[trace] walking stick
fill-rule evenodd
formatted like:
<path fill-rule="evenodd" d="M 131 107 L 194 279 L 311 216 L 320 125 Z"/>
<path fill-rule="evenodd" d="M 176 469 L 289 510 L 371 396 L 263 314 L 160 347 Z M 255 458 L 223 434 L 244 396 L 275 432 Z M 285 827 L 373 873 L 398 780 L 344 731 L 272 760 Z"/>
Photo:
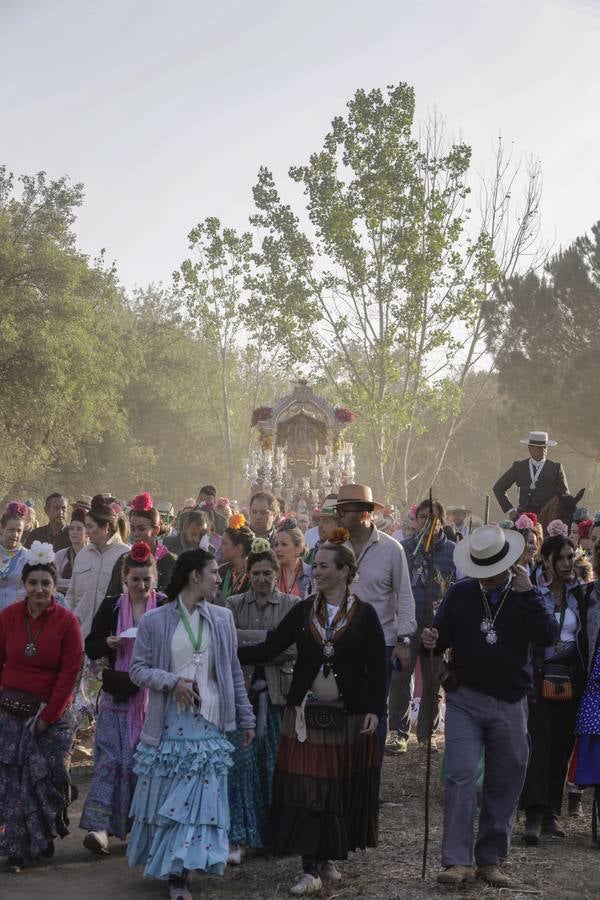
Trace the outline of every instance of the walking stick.
<path fill-rule="evenodd" d="M 433 597 L 435 577 L 434 563 L 435 531 L 437 520 L 433 511 L 432 488 L 429 490 L 429 513 L 428 530 L 424 542 L 424 551 L 429 554 L 428 578 L 427 617 L 427 627 L 431 629 L 433 621 Z M 435 701 L 435 692 L 433 692 L 431 701 L 430 718 L 431 725 L 428 729 L 428 734 L 426 760 L 424 825 L 424 839 L 421 877 L 424 881 L 426 872 L 429 837 L 429 824 L 430 812 L 429 808 L 431 772 L 433 705 Z M 428 650 L 427 664 L 429 669 L 430 684 L 434 680 L 434 659 L 433 650 Z"/>
<path fill-rule="evenodd" d="M 489 522 L 490 500 L 490 495 L 486 493 L 485 499 L 484 516 L 484 520 L 483 524 L 488 526 Z"/>

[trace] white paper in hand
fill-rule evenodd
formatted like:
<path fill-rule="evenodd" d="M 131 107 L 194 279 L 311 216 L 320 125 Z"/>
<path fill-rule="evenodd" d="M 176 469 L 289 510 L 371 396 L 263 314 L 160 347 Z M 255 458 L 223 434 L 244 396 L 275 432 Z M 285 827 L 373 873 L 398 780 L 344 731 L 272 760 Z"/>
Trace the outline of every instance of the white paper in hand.
<path fill-rule="evenodd" d="M 122 638 L 126 638 L 135 639 L 137 634 L 137 627 L 131 627 L 124 631 L 119 635 Z"/>

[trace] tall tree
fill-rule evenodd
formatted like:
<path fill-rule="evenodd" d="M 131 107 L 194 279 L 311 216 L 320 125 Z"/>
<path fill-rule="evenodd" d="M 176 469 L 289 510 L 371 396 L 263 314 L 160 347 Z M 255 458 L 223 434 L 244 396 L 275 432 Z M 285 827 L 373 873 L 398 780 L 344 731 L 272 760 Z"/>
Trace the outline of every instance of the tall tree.
<path fill-rule="evenodd" d="M 262 167 L 253 193 L 258 211 L 251 221 L 261 230 L 260 270 L 252 285 L 281 329 L 293 359 L 324 371 L 339 400 L 351 403 L 362 417 L 377 465 L 378 488 L 396 480 L 405 498 L 416 475 L 411 436 L 422 429 L 424 412 L 433 408 L 446 417 L 456 405 L 456 389 L 450 377 L 444 377 L 464 347 L 463 333 L 473 330 L 485 292 L 484 286 L 495 277 L 496 269 L 489 236 L 482 232 L 473 239 L 466 237 L 469 149 L 464 143 L 446 145 L 437 123 L 433 123 L 421 145 L 413 136 L 414 94 L 409 85 L 401 84 L 382 91 L 358 91 L 348 105 L 347 118 L 336 117 L 320 151 L 311 156 L 308 165 L 290 168 L 290 178 L 305 189 L 307 228 L 282 200 L 270 170 Z"/>
<path fill-rule="evenodd" d="M 580 236 L 568 247 L 553 255 L 542 273 L 515 274 L 503 285 L 494 302 L 486 306 L 488 345 L 495 357 L 501 390 L 508 403 L 521 414 L 526 413 L 533 424 L 550 429 L 563 442 L 590 459 L 600 461 L 600 430 L 597 393 L 598 349 L 600 345 L 600 221 L 591 228 L 591 235 Z"/>

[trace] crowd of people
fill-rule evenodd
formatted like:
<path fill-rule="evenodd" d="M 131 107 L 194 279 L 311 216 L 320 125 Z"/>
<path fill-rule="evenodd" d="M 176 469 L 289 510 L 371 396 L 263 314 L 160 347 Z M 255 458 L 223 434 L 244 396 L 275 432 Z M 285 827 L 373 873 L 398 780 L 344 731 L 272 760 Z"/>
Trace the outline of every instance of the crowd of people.
<path fill-rule="evenodd" d="M 343 878 L 338 864 L 354 850 L 377 846 L 381 767 L 385 756 L 408 753 L 415 671 L 421 682 L 415 746 L 435 750 L 444 698 L 444 828 L 439 883 L 454 885 L 479 877 L 498 888 L 512 884 L 501 863 L 508 857 L 517 809 L 523 809 L 523 845 L 539 844 L 542 832 L 565 838 L 561 819 L 564 791 L 569 790 L 568 814 L 581 815 L 583 791 L 591 785 L 598 804 L 600 774 L 600 515 L 579 511 L 574 524 L 555 519 L 544 531 L 535 511 L 517 506 L 505 522 L 479 524 L 464 505 L 445 509 L 442 500 L 427 498 L 398 514 L 375 499 L 368 485 L 344 484 L 316 509 L 284 512 L 269 491 L 257 490 L 241 510 L 207 484 L 177 512 L 169 505 L 160 510 L 145 491 L 124 504 L 106 493 L 70 502 L 56 491 L 45 500 L 46 525 L 38 526 L 30 503 L 9 501 L 0 519 L 0 852 L 8 872 L 17 873 L 35 859 L 54 855 L 56 838 L 66 835 L 73 791 L 69 769 L 79 727 L 78 698 L 93 698 L 93 775 L 79 824 L 84 845 L 92 854 L 109 855 L 112 840 L 127 841 L 128 865 L 142 867 L 146 876 L 167 881 L 170 898 L 191 900 L 191 873 L 221 874 L 256 849 L 299 857 L 301 872 L 289 889 L 293 895 L 310 895 Z M 481 812 L 475 840 L 479 783 Z"/>

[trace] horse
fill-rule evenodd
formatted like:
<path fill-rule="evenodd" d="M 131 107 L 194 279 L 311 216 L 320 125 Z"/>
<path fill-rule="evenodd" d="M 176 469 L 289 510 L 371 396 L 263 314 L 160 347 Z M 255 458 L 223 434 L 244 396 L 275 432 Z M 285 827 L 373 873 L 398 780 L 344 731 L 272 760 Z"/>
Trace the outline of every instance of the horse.
<path fill-rule="evenodd" d="M 576 508 L 585 493 L 585 489 L 581 488 L 576 495 L 567 494 L 563 495 L 556 495 L 542 507 L 539 517 L 539 520 L 543 527 L 545 533 L 547 533 L 547 527 L 550 521 L 558 519 L 565 523 L 570 531 L 571 526 Z"/>

